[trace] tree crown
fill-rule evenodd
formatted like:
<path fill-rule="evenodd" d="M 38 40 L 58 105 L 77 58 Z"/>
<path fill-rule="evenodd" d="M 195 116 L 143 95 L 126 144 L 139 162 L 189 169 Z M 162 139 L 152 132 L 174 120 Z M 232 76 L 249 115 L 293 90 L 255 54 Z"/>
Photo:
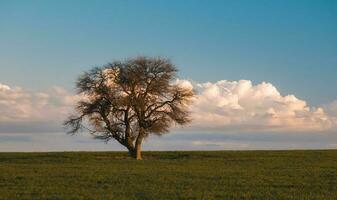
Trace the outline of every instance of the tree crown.
<path fill-rule="evenodd" d="M 69 117 L 65 124 L 69 129 L 69 133 L 74 133 L 85 127 L 98 138 L 109 140 L 112 137 L 124 145 L 132 145 L 138 136 L 145 137 L 152 133 L 160 135 L 168 132 L 169 128 L 172 124 L 176 124 L 183 125 L 190 122 L 188 107 L 195 93 L 189 88 L 185 88 L 174 82 L 177 76 L 177 69 L 169 60 L 160 58 L 139 57 L 110 63 L 102 67 L 96 67 L 89 71 L 82 74 L 78 79 L 76 86 L 79 94 L 85 97 L 76 105 L 76 114 Z M 87 123 L 83 122 L 87 119 Z"/>

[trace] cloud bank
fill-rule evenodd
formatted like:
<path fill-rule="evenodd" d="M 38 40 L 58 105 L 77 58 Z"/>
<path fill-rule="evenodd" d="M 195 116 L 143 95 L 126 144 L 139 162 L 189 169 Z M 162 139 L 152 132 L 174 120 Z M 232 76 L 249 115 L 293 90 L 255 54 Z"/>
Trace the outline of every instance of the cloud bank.
<path fill-rule="evenodd" d="M 197 94 L 190 108 L 193 121 L 191 125 L 183 128 L 184 131 L 202 132 L 206 131 L 211 132 L 233 133 L 242 132 L 336 132 L 337 118 L 337 101 L 325 106 L 317 107 L 310 107 L 306 101 L 299 99 L 294 95 L 281 95 L 277 88 L 270 83 L 263 82 L 255 85 L 250 80 L 230 81 L 222 80 L 217 82 L 197 83 L 186 80 L 176 80 L 179 85 L 195 90 Z M 53 87 L 46 91 L 40 92 L 29 91 L 19 87 L 13 87 L 0 83 L 0 132 L 49 132 L 62 130 L 61 123 L 72 110 L 75 103 L 81 98 L 60 87 Z"/>
<path fill-rule="evenodd" d="M 58 131 L 62 130 L 61 124 L 64 119 L 69 113 L 71 111 L 74 104 L 79 98 L 78 96 L 71 93 L 60 87 L 53 87 L 46 91 L 42 92 L 32 92 L 19 87 L 12 87 L 0 83 L 0 132 L 18 132 L 51 131 Z"/>
<path fill-rule="evenodd" d="M 207 131 L 234 132 L 283 132 L 287 131 L 296 132 L 302 132 L 315 131 L 319 132 L 326 131 L 333 131 L 336 127 L 337 122 L 335 115 L 330 115 L 321 107 L 309 107 L 306 101 L 298 99 L 295 95 L 288 95 L 282 96 L 275 86 L 270 83 L 263 82 L 254 86 L 250 80 L 230 81 L 222 80 L 217 82 L 197 83 L 185 80 L 178 80 L 178 84 L 184 87 L 192 88 L 197 91 L 197 95 L 193 105 L 191 107 L 193 122 L 191 126 L 186 129 Z M 330 106 L 332 112 L 332 106 Z"/>

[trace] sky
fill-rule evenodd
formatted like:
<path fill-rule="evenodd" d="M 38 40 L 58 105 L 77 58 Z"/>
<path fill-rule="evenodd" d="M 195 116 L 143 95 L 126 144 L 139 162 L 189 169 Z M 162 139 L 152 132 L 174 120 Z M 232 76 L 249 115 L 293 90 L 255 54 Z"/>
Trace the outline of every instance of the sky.
<path fill-rule="evenodd" d="M 121 0 L 117 1 L 14 1 L 0 0 L 0 114 L 0 151 L 99 150 L 119 149 L 119 145 L 112 143 L 107 144 L 94 140 L 86 135 L 70 136 L 65 134 L 60 124 L 70 111 L 77 98 L 74 92 L 74 83 L 78 75 L 84 71 L 111 61 L 140 55 L 168 57 L 179 69 L 179 80 L 199 91 L 198 99 L 192 106 L 194 121 L 189 127 L 172 129 L 172 134 L 159 138 L 155 137 L 148 139 L 146 147 L 151 150 L 200 149 L 281 149 L 308 148 L 337 148 L 337 88 L 337 0 L 310 0 L 288 1 L 284 0 L 252 1 L 245 0 L 181 1 L 176 0 L 136 1 Z"/>

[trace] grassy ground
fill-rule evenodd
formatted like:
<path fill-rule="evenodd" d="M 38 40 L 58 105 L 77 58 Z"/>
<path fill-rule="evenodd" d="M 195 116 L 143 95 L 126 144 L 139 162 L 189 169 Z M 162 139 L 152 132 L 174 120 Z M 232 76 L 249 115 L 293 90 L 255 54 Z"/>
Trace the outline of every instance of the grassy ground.
<path fill-rule="evenodd" d="M 0 199 L 135 199 L 283 199 L 337 199 L 337 150 L 329 151 L 271 151 L 213 152 L 144 152 L 144 161 L 136 161 L 128 158 L 126 153 L 110 152 L 26 153 L 0 153 Z"/>

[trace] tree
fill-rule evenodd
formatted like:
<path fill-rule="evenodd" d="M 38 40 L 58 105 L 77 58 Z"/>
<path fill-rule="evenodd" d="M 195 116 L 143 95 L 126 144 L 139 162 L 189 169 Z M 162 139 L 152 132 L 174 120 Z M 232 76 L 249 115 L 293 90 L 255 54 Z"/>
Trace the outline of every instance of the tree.
<path fill-rule="evenodd" d="M 108 141 L 114 139 L 122 145 L 126 147 L 131 155 L 138 160 L 142 160 L 141 153 L 141 146 L 144 139 L 152 134 L 161 135 L 168 132 L 170 127 L 174 124 L 183 125 L 191 121 L 189 117 L 188 107 L 194 95 L 193 91 L 174 82 L 176 78 L 177 69 L 169 60 L 161 58 L 138 57 L 131 59 L 110 63 L 102 67 L 97 67 L 81 75 L 78 79 L 76 86 L 80 95 L 83 95 L 83 99 L 77 103 L 76 110 L 76 114 L 69 117 L 64 124 L 69 130 L 68 132 L 73 134 L 83 129 L 89 130 L 96 138 Z"/>

